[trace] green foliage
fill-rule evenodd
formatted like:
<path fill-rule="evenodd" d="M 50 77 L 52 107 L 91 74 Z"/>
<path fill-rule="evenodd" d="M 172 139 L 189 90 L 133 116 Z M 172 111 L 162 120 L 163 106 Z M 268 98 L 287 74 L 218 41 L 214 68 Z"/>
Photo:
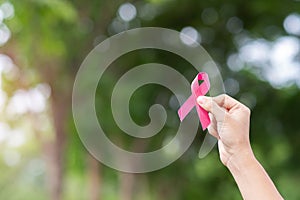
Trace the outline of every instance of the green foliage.
<path fill-rule="evenodd" d="M 230 18 L 237 17 L 242 21 L 244 33 L 253 38 L 262 38 L 271 42 L 282 36 L 288 35 L 283 29 L 283 20 L 291 13 L 299 13 L 300 5 L 299 1 L 261 0 L 243 1 L 233 0 L 229 1 L 167 0 L 133 1 L 137 8 L 145 4 L 152 6 L 156 14 L 151 20 L 136 19 L 129 23 L 128 27 L 147 26 L 165 27 L 180 31 L 183 27 L 192 26 L 200 32 L 203 40 L 203 45 L 219 65 L 224 80 L 232 77 L 239 82 L 239 91 L 233 96 L 252 108 L 251 139 L 255 154 L 265 167 L 286 199 L 300 199 L 300 194 L 297 183 L 300 177 L 300 162 L 298 154 L 300 150 L 299 102 L 300 96 L 299 87 L 295 84 L 279 89 L 274 88 L 268 82 L 257 75 L 255 64 L 243 63 L 246 67 L 237 72 L 230 70 L 226 63 L 229 56 L 240 50 L 236 42 L 238 34 L 230 32 L 226 26 Z M 56 87 L 63 91 L 69 90 L 68 85 L 86 54 L 101 40 L 115 33 L 111 28 L 111 22 L 116 19 L 118 6 L 125 1 L 105 1 L 29 0 L 12 0 L 15 10 L 15 17 L 6 22 L 12 32 L 12 39 L 6 45 L 15 49 L 20 67 L 29 83 L 47 82 L 44 69 L 55 68 Z M 198 159 L 197 154 L 204 135 L 199 131 L 194 143 L 182 157 L 171 165 L 159 171 L 136 176 L 134 199 L 241 199 L 238 189 L 229 173 L 220 163 L 216 148 L 204 159 Z M 99 84 L 95 100 L 98 117 L 106 116 L 101 122 L 112 140 L 125 148 L 130 149 L 136 140 L 123 133 L 116 125 L 111 114 L 110 105 L 100 103 L 108 101 L 115 82 L 124 71 L 142 63 L 155 62 L 172 66 L 192 79 L 195 73 L 187 62 L 167 52 L 147 50 L 123 56 L 113 64 Z M 68 126 L 68 140 L 65 155 L 65 170 L 64 199 L 88 199 L 86 158 L 87 152 L 80 141 L 71 118 L 66 122 Z M 7 171 L 0 175 L 0 199 L 48 199 L 45 187 L 45 173 L 28 182 L 25 172 L 26 162 L 17 169 L 8 167 L 0 161 L 0 171 Z M 145 124 L 149 121 L 147 111 L 159 93 L 167 100 L 172 94 L 164 87 L 146 86 L 135 93 L 130 108 L 134 119 L 141 124 Z M 118 199 L 120 173 L 102 165 L 102 191 L 103 199 Z M 148 142 L 150 150 L 160 147 L 164 138 L 175 133 L 177 127 L 168 127 Z M 204 21 L 203 11 L 207 8 L 213 8 L 218 14 L 215 21 Z M 27 148 L 32 150 L 24 154 L 28 160 L 35 158 L 39 148 L 36 141 Z M 165 103 L 171 118 L 177 113 Z M 10 84 L 6 86 L 12 91 L 16 90 Z M 30 78 L 29 72 L 35 73 L 34 78 Z M 122 70 L 118 69 L 120 65 L 125 66 Z M 71 106 L 71 101 L 65 103 Z"/>

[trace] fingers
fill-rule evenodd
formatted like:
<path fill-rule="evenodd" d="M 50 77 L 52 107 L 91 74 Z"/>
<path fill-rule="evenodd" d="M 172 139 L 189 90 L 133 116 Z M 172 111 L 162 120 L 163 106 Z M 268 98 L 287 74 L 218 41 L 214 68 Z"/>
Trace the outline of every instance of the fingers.
<path fill-rule="evenodd" d="M 207 111 L 213 114 L 213 115 L 217 121 L 222 122 L 224 119 L 226 112 L 226 110 L 221 107 L 216 103 L 212 97 L 201 96 L 197 98 L 197 100 L 198 104 L 202 107 Z"/>
<path fill-rule="evenodd" d="M 230 113 L 230 112 L 235 110 L 238 109 L 242 110 L 244 113 L 248 113 L 249 116 L 251 112 L 249 108 L 235 99 L 225 94 L 223 94 L 215 97 L 213 97 L 213 101 L 215 102 L 221 107 L 225 109 Z"/>
<path fill-rule="evenodd" d="M 229 110 L 236 106 L 240 104 L 238 101 L 231 97 L 225 94 L 220 95 L 215 97 L 213 97 L 213 101 L 215 101 L 219 106 L 224 108 L 228 110 Z"/>
<path fill-rule="evenodd" d="M 209 116 L 211 120 L 211 124 L 208 126 L 208 130 L 209 134 L 210 134 L 216 138 L 219 139 L 219 136 L 217 130 L 217 122 L 213 115 L 210 113 L 209 112 Z"/>
<path fill-rule="evenodd" d="M 220 95 L 215 97 L 210 97 L 202 96 L 198 97 L 197 102 L 202 106 L 202 104 L 206 104 L 202 107 L 207 107 L 207 109 L 211 109 L 213 104 L 208 104 L 207 100 L 208 101 L 212 101 L 216 103 L 219 107 L 224 108 L 228 110 L 229 110 L 234 107 L 241 104 L 238 101 L 231 97 L 225 94 Z M 206 110 L 210 112 L 212 110 Z"/>

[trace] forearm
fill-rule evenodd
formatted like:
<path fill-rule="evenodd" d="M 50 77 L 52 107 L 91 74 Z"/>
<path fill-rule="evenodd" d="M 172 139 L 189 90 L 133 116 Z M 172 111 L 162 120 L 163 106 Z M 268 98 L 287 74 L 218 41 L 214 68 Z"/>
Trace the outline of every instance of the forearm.
<path fill-rule="evenodd" d="M 264 169 L 261 165 L 257 160 L 251 150 L 246 151 L 241 154 L 231 158 L 227 166 L 229 170 L 233 176 L 239 188 L 242 195 L 245 200 L 256 200 L 260 199 L 267 200 L 281 200 L 283 199 L 277 190 L 275 186 L 270 178 Z"/>

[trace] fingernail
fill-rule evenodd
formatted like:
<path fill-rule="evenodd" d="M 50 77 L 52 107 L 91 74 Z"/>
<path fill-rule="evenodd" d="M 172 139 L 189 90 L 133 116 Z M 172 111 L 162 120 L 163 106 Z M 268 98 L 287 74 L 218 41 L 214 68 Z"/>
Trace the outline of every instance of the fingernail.
<path fill-rule="evenodd" d="M 203 96 L 199 96 L 197 99 L 198 104 L 204 104 L 206 102 L 206 98 Z"/>

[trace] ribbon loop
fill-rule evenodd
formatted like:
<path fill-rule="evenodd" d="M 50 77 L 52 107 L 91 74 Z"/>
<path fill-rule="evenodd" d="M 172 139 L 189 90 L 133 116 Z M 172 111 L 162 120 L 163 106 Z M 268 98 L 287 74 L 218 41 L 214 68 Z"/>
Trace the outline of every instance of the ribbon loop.
<path fill-rule="evenodd" d="M 180 108 L 178 111 L 178 114 L 181 122 L 182 121 L 192 109 L 195 106 L 199 117 L 202 128 L 204 130 L 207 128 L 210 123 L 210 119 L 207 111 L 202 108 L 197 102 L 197 97 L 202 96 L 204 96 L 209 91 L 210 85 L 209 79 L 207 73 L 203 72 L 199 72 L 193 81 L 191 85 L 191 91 L 192 95 L 188 98 Z M 203 80 L 203 81 L 199 86 L 199 80 Z"/>

